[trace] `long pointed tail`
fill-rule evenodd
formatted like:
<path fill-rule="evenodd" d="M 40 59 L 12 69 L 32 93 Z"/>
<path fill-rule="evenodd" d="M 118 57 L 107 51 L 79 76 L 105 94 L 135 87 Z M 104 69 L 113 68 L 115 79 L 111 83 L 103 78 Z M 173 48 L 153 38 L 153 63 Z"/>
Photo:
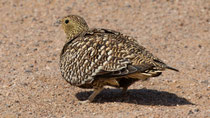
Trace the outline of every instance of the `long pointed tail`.
<path fill-rule="evenodd" d="M 169 66 L 168 66 L 165 68 L 176 71 L 177 72 L 179 72 L 179 70 Z"/>

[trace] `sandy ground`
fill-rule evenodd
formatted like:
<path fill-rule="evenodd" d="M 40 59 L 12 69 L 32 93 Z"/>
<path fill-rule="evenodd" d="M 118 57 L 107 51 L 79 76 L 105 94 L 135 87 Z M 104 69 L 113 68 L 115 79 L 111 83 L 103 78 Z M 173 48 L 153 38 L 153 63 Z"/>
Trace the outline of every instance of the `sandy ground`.
<path fill-rule="evenodd" d="M 108 118 L 112 117 L 117 118 L 130 117 L 165 118 L 169 117 L 173 118 L 177 117 L 202 118 L 210 117 L 210 38 L 210 0 L 141 0 L 111 1 L 100 0 L 96 1 L 80 0 L 75 1 L 61 0 L 30 0 L 1 0 L 0 3 L 0 118 L 7 117 L 7 118 L 18 117 L 29 118 L 48 117 L 46 118 L 75 117 L 81 118 L 86 117 L 104 117 Z M 65 41 L 65 35 L 61 28 L 56 20 L 68 14 L 75 14 L 83 16 L 87 21 L 90 27 L 100 27 L 113 29 L 132 36 L 136 38 L 140 44 L 146 47 L 157 56 L 163 60 L 169 65 L 178 68 L 180 72 L 167 71 L 157 78 L 152 78 L 148 81 L 142 82 L 138 82 L 131 86 L 127 96 L 122 96 L 119 89 L 111 88 L 106 89 L 96 98 L 94 103 L 86 104 L 80 104 L 77 100 L 84 100 L 91 94 L 92 90 L 87 90 L 74 87 L 69 85 L 66 81 L 62 79 L 59 68 L 59 55 Z"/>

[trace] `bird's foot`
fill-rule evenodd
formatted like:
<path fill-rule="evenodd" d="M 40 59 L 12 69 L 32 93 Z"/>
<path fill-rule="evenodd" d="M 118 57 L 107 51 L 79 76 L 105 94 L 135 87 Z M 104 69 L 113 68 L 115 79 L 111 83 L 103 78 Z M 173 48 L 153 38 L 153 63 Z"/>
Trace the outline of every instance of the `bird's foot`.
<path fill-rule="evenodd" d="M 91 103 L 91 101 L 87 100 L 83 100 L 85 101 L 79 101 L 80 104 L 84 104 Z"/>

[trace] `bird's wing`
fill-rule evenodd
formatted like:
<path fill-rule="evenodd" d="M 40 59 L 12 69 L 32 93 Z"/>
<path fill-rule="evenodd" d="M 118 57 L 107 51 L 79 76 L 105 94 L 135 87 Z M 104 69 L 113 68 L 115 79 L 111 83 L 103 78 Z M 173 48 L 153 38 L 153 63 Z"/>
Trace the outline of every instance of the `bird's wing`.
<path fill-rule="evenodd" d="M 139 45 L 136 40 L 128 36 L 121 34 L 118 32 L 112 30 L 102 29 L 93 29 L 91 33 L 104 38 L 102 38 L 105 44 L 105 51 L 107 47 L 109 49 L 102 55 L 107 59 L 102 62 L 104 62 L 96 72 L 94 76 L 107 77 L 115 77 L 124 76 L 138 72 L 139 73 L 145 74 L 148 76 L 152 76 L 157 75 L 156 71 L 160 73 L 160 67 L 158 68 L 159 65 L 155 64 L 153 60 L 152 62 L 152 58 L 156 59 L 152 54 L 147 51 L 146 51 L 144 47 Z M 160 62 L 164 65 L 162 61 Z M 148 73 L 152 73 L 153 74 L 148 74 Z"/>
<path fill-rule="evenodd" d="M 142 46 L 141 46 L 132 38 L 111 30 L 101 29 L 94 29 L 89 31 L 83 36 L 77 37 L 76 39 L 66 43 L 61 53 L 60 58 L 60 65 L 62 76 L 69 82 L 73 85 L 78 86 L 93 82 L 96 76 L 105 77 L 109 77 L 114 76 L 118 77 L 137 73 L 141 73 L 147 76 L 156 76 L 162 70 L 167 67 L 162 61 L 155 57 L 150 53 Z"/>

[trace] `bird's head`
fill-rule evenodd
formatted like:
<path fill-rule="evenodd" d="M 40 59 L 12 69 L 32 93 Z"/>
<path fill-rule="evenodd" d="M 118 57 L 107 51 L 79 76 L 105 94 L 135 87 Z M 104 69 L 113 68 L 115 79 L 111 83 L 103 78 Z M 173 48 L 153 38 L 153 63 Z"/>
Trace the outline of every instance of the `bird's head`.
<path fill-rule="evenodd" d="M 71 40 L 76 37 L 85 33 L 89 29 L 87 24 L 85 20 L 81 17 L 77 15 L 69 15 L 61 19 L 61 21 L 60 21 L 64 30 L 66 34 L 68 42 L 70 40 Z"/>

